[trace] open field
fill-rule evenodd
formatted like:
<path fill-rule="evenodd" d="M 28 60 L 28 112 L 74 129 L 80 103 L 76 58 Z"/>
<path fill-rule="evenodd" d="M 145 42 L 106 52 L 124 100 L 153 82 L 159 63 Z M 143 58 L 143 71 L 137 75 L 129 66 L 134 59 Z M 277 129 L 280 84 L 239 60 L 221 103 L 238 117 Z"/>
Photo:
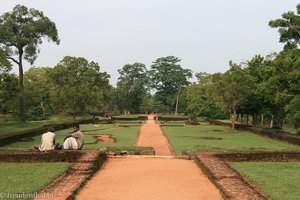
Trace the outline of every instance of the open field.
<path fill-rule="evenodd" d="M 277 200 L 285 199 L 286 200 L 290 200 L 299 199 L 300 193 L 299 187 L 300 173 L 299 169 L 300 169 L 300 162 L 234 162 L 229 164 L 238 171 L 249 180 L 263 190 L 266 194 L 270 195 L 272 199 Z"/>
<path fill-rule="evenodd" d="M 0 178 L 1 176 L 0 188 L 1 194 L 7 195 L 7 193 L 14 194 L 21 193 L 30 194 L 38 192 L 44 188 L 52 181 L 58 177 L 65 172 L 68 168 L 68 163 L 0 163 Z M 6 196 L 4 199 L 16 199 L 14 198 L 10 198 Z M 31 199 L 29 198 L 21 198 L 24 199 Z"/>
<path fill-rule="evenodd" d="M 185 149 L 189 149 L 194 152 L 208 150 L 212 151 L 229 150 L 267 150 L 265 151 L 274 150 L 291 150 L 300 149 L 300 147 L 277 141 L 267 138 L 262 137 L 252 133 L 244 131 L 241 131 L 237 133 L 225 133 L 224 130 L 228 130 L 228 127 L 208 125 L 192 126 L 188 126 L 176 127 L 163 127 L 164 131 L 175 151 L 177 155 L 181 155 L 181 152 Z"/>

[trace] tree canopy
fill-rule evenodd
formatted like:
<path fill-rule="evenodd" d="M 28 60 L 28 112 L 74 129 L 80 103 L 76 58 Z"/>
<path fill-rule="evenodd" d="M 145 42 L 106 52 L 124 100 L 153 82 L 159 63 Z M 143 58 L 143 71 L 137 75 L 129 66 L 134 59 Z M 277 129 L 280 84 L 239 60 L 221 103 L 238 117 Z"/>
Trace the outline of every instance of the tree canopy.
<path fill-rule="evenodd" d="M 152 87 L 157 91 L 156 93 L 160 101 L 165 105 L 169 106 L 169 112 L 172 112 L 174 105 L 175 107 L 175 114 L 177 114 L 178 103 L 180 92 L 191 83 L 187 80 L 192 77 L 192 71 L 189 69 L 183 69 L 179 63 L 181 60 L 174 56 L 169 56 L 167 57 L 163 57 L 159 58 L 151 64 L 150 74 L 152 83 Z"/>

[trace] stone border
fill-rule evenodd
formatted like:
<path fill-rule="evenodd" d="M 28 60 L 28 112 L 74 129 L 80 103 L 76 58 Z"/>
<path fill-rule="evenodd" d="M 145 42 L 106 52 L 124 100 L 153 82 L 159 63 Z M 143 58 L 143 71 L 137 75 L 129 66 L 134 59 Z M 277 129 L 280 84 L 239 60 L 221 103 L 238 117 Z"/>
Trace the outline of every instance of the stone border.
<path fill-rule="evenodd" d="M 295 145 L 300 146 L 300 137 L 295 136 L 290 133 L 281 131 L 275 131 L 271 129 L 268 130 L 266 129 L 257 128 L 249 126 L 242 124 L 236 124 L 237 129 L 251 132 L 259 135 L 284 142 Z M 206 120 L 209 124 L 213 125 L 230 126 L 231 128 L 231 123 L 222 122 L 217 120 Z"/>
<path fill-rule="evenodd" d="M 39 192 L 41 199 L 74 199 L 76 194 L 102 165 L 106 161 L 107 157 L 106 153 L 101 151 L 93 150 L 64 150 L 62 151 L 36 152 L 32 151 L 0 151 L 0 162 L 71 162 L 70 166 L 68 170 L 58 178 L 53 181 L 45 188 Z"/>
<path fill-rule="evenodd" d="M 196 162 L 208 177 L 216 186 L 220 191 L 224 199 L 237 200 L 241 199 L 262 200 L 270 200 L 271 198 L 260 190 L 260 189 L 244 177 L 238 172 L 232 168 L 230 166 L 227 162 L 238 161 L 238 162 L 247 161 L 282 161 L 286 162 L 293 161 L 300 161 L 300 151 L 276 152 L 264 152 L 259 151 L 255 152 L 204 152 L 200 153 L 195 156 L 195 160 Z"/>

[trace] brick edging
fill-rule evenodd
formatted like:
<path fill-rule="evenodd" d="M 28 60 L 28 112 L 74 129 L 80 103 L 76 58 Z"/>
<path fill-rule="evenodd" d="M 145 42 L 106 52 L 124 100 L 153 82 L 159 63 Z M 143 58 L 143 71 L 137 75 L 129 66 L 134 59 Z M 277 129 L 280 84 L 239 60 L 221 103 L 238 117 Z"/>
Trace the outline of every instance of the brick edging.
<path fill-rule="evenodd" d="M 74 163 L 72 163 L 68 170 L 62 175 L 58 178 L 50 183 L 46 188 L 39 192 L 40 196 L 44 194 L 51 194 L 48 199 L 57 199 L 68 200 L 75 199 L 76 194 L 87 182 L 100 167 L 101 167 L 108 157 L 105 152 L 94 150 L 88 150 L 83 153 L 83 155 L 77 159 Z M 39 199 L 45 199 L 44 197 Z M 38 199 L 40 198 L 35 198 Z"/>
<path fill-rule="evenodd" d="M 195 160 L 196 162 L 202 170 L 208 177 L 216 186 L 220 191 L 224 199 L 237 200 L 241 199 L 262 200 L 270 200 L 271 198 L 258 189 L 254 184 L 252 185 L 244 179 L 242 175 L 240 175 L 237 171 L 233 169 L 226 163 L 224 159 L 217 157 L 217 155 L 222 153 L 207 152 L 203 152 L 205 153 L 200 153 L 195 156 Z"/>

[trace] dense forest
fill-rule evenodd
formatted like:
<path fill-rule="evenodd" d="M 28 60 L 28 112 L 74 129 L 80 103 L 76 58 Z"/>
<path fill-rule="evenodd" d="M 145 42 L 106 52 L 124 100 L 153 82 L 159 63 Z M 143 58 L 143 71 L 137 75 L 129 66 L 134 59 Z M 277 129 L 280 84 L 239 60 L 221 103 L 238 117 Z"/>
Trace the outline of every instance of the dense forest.
<path fill-rule="evenodd" d="M 285 124 L 292 124 L 298 132 L 300 125 L 300 50 L 298 46 L 300 42 L 300 3 L 296 12 L 290 11 L 282 14 L 282 17 L 269 22 L 269 27 L 278 29 L 280 36 L 279 41 L 285 45 L 282 51 L 265 55 L 257 55 L 242 64 L 230 60 L 227 72 L 210 74 L 201 71 L 193 72 L 181 66 L 180 58 L 173 56 L 157 58 L 149 67 L 142 63 L 131 63 L 120 66 L 118 82 L 115 87 L 109 83 L 110 75 L 102 71 L 99 64 L 81 57 L 66 56 L 54 66 L 32 67 L 24 73 L 22 61 L 26 60 L 33 65 L 39 52 L 39 46 L 45 38 L 58 44 L 60 42 L 55 24 L 40 11 L 34 9 L 30 9 L 18 4 L 12 11 L 0 15 L 0 112 L 4 115 L 11 114 L 21 121 L 45 119 L 49 116 L 60 113 L 71 113 L 75 119 L 77 113 L 106 113 L 113 114 L 146 113 L 152 112 L 163 113 L 184 114 L 192 116 L 220 119 L 231 118 L 233 126 L 235 121 L 255 126 L 266 126 L 280 128 Z M 12 73 L 13 64 L 19 66 L 19 75 Z M 194 84 L 189 81 L 194 72 L 198 81 Z"/>

